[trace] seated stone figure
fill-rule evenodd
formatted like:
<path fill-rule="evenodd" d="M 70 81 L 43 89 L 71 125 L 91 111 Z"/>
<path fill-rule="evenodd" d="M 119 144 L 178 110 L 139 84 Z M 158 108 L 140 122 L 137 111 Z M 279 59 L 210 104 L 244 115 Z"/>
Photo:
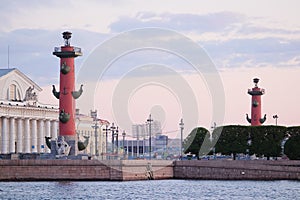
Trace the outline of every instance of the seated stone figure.
<path fill-rule="evenodd" d="M 24 101 L 31 101 L 29 100 L 37 101 L 37 95 L 34 91 L 33 93 L 34 87 L 35 86 L 31 87 L 31 85 L 26 91 Z"/>
<path fill-rule="evenodd" d="M 60 156 L 68 156 L 71 148 L 71 146 L 65 141 L 64 136 L 59 136 L 57 140 L 56 141 L 56 147 L 57 155 Z"/>

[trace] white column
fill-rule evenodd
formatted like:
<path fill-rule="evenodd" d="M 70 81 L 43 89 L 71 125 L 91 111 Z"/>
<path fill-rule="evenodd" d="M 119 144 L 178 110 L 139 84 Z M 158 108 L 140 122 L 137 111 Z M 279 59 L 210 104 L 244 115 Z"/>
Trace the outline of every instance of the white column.
<path fill-rule="evenodd" d="M 139 138 L 138 137 L 136 141 L 138 142 L 137 143 L 136 147 L 137 149 L 137 157 L 139 157 Z"/>
<path fill-rule="evenodd" d="M 17 153 L 22 153 L 23 151 L 23 120 L 22 118 L 18 118 L 17 123 Z"/>
<path fill-rule="evenodd" d="M 37 149 L 39 153 L 43 153 L 45 148 L 45 144 L 44 140 L 45 142 L 44 131 L 44 120 L 42 119 L 40 120 L 38 120 L 38 124 L 37 139 Z"/>
<path fill-rule="evenodd" d="M 51 125 L 50 120 L 46 120 L 45 125 L 45 136 L 50 137 L 51 137 Z M 48 145 L 45 145 L 45 149 L 46 151 L 45 152 L 49 153 L 52 151 L 46 146 Z"/>
<path fill-rule="evenodd" d="M 15 118 L 11 117 L 9 121 L 10 121 L 9 124 L 10 124 L 9 127 L 9 136 L 10 134 L 9 141 L 9 152 L 11 153 L 15 153 L 16 151 L 16 147 L 15 142 L 16 144 L 16 138 L 15 123 Z"/>
<path fill-rule="evenodd" d="M 55 121 L 51 121 L 51 135 L 52 139 L 58 138 L 57 137 L 58 130 L 57 126 L 57 122 Z"/>
<path fill-rule="evenodd" d="M 8 153 L 8 131 L 7 127 L 8 125 L 7 119 L 6 117 L 2 117 L 2 142 L 1 147 L 2 145 L 1 152 L 3 154 L 4 154 Z"/>
<path fill-rule="evenodd" d="M 131 154 L 133 158 L 134 156 L 134 144 L 133 146 L 134 140 L 131 140 L 132 145 L 131 143 L 132 147 L 132 151 Z"/>
<path fill-rule="evenodd" d="M 129 153 L 128 140 L 126 140 L 126 144 L 127 146 L 126 151 L 127 151 L 127 155 L 130 155 L 128 153 Z"/>
<path fill-rule="evenodd" d="M 37 123 L 36 119 L 32 119 L 31 122 L 31 152 L 33 153 L 37 153 Z"/>
<path fill-rule="evenodd" d="M 24 153 L 30 153 L 31 151 L 31 147 L 30 142 L 31 144 L 30 139 L 31 141 L 30 134 L 30 123 L 29 118 L 25 118 L 24 121 Z"/>

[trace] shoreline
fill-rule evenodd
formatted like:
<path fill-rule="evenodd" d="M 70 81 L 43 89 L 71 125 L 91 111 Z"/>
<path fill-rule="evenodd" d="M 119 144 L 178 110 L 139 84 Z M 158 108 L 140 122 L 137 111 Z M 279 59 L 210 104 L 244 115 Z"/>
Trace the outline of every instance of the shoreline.
<path fill-rule="evenodd" d="M 146 180 L 176 179 L 197 180 L 278 180 L 300 180 L 300 161 L 284 160 L 231 160 L 200 160 L 178 161 L 156 160 L 65 160 L 29 160 L 0 160 L 0 181 L 123 181 Z"/>

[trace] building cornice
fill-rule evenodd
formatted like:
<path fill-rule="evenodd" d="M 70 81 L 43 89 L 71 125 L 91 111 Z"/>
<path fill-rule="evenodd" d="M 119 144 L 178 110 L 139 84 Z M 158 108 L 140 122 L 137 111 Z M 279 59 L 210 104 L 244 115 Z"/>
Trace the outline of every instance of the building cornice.
<path fill-rule="evenodd" d="M 58 117 L 58 108 L 52 107 L 42 106 L 44 107 L 38 106 L 28 106 L 24 104 L 14 104 L 14 105 L 10 103 L 9 104 L 5 104 L 2 102 L 0 102 L 0 116 L 10 117 L 21 118 L 28 118 L 47 119 L 56 120 Z"/>

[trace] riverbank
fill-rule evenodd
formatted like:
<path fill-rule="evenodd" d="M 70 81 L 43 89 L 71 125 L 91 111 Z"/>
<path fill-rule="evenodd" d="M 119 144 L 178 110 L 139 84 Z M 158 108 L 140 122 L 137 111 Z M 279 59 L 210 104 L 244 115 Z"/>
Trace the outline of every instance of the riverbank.
<path fill-rule="evenodd" d="M 205 160 L 201 161 L 194 160 L 190 161 L 174 161 L 174 178 L 180 179 L 184 179 L 221 180 L 300 180 L 300 161 L 282 160 Z"/>
<path fill-rule="evenodd" d="M 86 180 L 93 181 L 101 180 L 106 181 L 120 181 L 156 179 L 189 179 L 212 180 L 300 180 L 300 161 L 280 160 L 275 161 L 259 160 L 196 160 L 178 161 L 154 160 L 105 160 L 103 161 L 97 160 L 35 160 L 27 159 L 29 160 L 0 160 L 0 181 L 61 181 L 65 180 L 80 181 Z"/>

